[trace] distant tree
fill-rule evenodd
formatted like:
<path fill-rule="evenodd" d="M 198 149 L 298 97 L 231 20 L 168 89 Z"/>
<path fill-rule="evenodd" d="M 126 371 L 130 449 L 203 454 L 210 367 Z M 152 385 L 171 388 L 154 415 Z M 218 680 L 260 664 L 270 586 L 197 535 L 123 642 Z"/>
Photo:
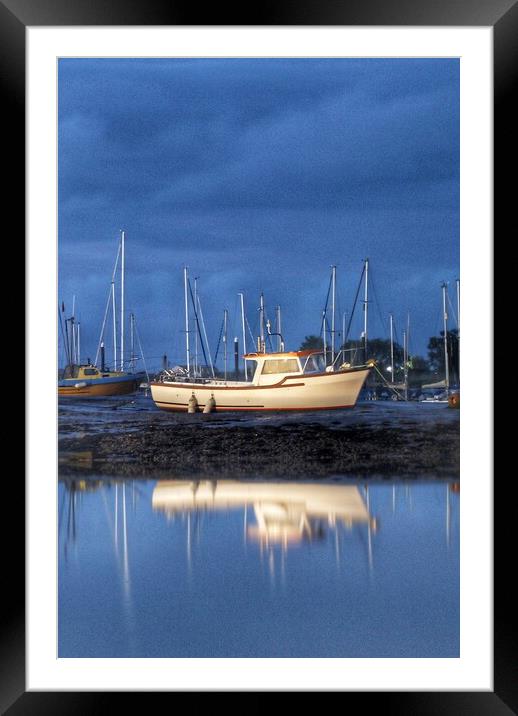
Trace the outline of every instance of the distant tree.
<path fill-rule="evenodd" d="M 430 337 L 428 344 L 428 358 L 430 369 L 436 374 L 443 377 L 445 373 L 444 346 L 444 332 L 441 331 L 440 336 Z M 459 341 L 457 328 L 447 332 L 448 363 L 450 376 L 453 380 L 458 379 L 459 363 Z"/>
<path fill-rule="evenodd" d="M 306 336 L 298 350 L 317 349 L 323 349 L 323 340 L 320 336 L 312 335 Z"/>
<path fill-rule="evenodd" d="M 367 352 L 367 359 L 375 359 L 378 366 L 382 372 L 388 368 L 391 364 L 391 353 L 390 340 L 386 339 L 373 338 L 368 341 Z M 398 343 L 394 343 L 394 361 L 396 370 L 398 365 L 402 365 L 403 359 L 403 349 Z"/>
<path fill-rule="evenodd" d="M 412 370 L 417 371 L 423 372 L 427 372 L 429 369 L 428 361 L 424 357 L 420 356 L 412 356 L 411 359 L 412 366 Z"/>
<path fill-rule="evenodd" d="M 339 348 L 344 351 L 344 359 L 348 362 L 356 362 L 363 361 L 364 344 L 362 340 L 352 341 L 354 340 L 350 340 L 343 343 Z"/>
<path fill-rule="evenodd" d="M 391 365 L 391 353 L 390 340 L 377 338 L 373 338 L 368 341 L 366 360 L 375 359 L 379 369 L 383 374 Z M 360 341 L 348 341 L 341 347 L 345 349 L 345 361 L 354 363 L 363 362 L 365 358 L 364 353 L 364 343 L 361 339 Z M 398 367 L 402 367 L 403 357 L 403 349 L 398 343 L 394 343 L 394 361 L 395 375 L 398 371 Z"/>
<path fill-rule="evenodd" d="M 408 379 L 410 387 L 417 387 L 425 383 L 430 382 L 433 378 L 428 362 L 423 356 L 416 355 L 409 358 L 408 365 Z"/>

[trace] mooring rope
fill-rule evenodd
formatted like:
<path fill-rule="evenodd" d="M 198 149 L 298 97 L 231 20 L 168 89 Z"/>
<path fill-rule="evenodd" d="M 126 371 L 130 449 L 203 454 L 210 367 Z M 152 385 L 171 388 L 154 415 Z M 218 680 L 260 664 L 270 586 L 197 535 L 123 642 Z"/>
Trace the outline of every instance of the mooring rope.
<path fill-rule="evenodd" d="M 391 385 L 383 375 L 376 365 L 374 364 L 373 366 L 376 371 L 381 378 L 382 380 L 388 388 L 394 392 L 399 398 L 407 402 L 407 398 L 406 398 L 395 388 Z"/>

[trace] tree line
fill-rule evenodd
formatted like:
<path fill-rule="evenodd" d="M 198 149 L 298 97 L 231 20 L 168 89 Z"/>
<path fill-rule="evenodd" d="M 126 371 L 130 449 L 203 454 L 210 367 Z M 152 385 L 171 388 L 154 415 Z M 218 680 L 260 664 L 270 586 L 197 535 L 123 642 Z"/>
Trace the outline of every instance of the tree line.
<path fill-rule="evenodd" d="M 416 355 L 408 355 L 406 369 L 410 385 L 438 381 L 444 379 L 445 369 L 444 334 L 442 330 L 439 336 L 430 336 L 427 347 L 427 357 Z M 367 354 L 365 357 L 364 344 L 362 340 L 345 342 L 334 352 L 345 351 L 339 359 L 340 363 L 347 362 L 353 365 L 361 363 L 369 359 L 374 359 L 379 370 L 390 381 L 391 369 L 391 344 L 389 339 L 371 338 L 368 342 Z M 448 360 L 450 383 L 459 382 L 459 338 L 457 328 L 447 332 Z M 394 382 L 403 382 L 405 373 L 404 356 L 404 349 L 399 343 L 393 342 L 394 368 Z M 298 350 L 315 349 L 323 349 L 324 345 L 322 337 L 314 335 L 307 335 Z"/>

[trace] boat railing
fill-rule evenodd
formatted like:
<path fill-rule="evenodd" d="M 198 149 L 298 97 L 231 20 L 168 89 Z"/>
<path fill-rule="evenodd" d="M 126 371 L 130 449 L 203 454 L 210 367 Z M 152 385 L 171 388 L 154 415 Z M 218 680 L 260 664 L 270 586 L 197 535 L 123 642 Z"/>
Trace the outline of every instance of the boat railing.
<path fill-rule="evenodd" d="M 177 382 L 197 384 L 206 384 L 213 381 L 209 377 L 195 376 L 190 375 L 185 368 L 178 366 L 174 368 L 162 370 L 155 379 L 158 382 Z"/>

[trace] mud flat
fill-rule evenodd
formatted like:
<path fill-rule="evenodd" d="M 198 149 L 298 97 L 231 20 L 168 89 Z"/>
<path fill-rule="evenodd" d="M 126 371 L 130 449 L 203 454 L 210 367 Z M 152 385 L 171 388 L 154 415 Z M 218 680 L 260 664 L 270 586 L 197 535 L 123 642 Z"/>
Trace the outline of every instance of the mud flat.
<path fill-rule="evenodd" d="M 195 421 L 167 423 L 164 419 L 133 421 L 128 431 L 81 431 L 80 427 L 61 434 L 59 442 L 59 474 L 131 476 L 164 476 L 191 477 L 197 475 L 211 475 L 215 477 L 301 479 L 338 476 L 362 478 L 379 477 L 408 479 L 417 478 L 458 479 L 460 450 L 459 423 L 450 410 L 442 417 L 424 421 L 408 417 L 394 425 L 386 421 L 333 426 L 315 422 L 298 423 L 293 421 L 271 425 L 212 424 L 209 429 Z"/>

